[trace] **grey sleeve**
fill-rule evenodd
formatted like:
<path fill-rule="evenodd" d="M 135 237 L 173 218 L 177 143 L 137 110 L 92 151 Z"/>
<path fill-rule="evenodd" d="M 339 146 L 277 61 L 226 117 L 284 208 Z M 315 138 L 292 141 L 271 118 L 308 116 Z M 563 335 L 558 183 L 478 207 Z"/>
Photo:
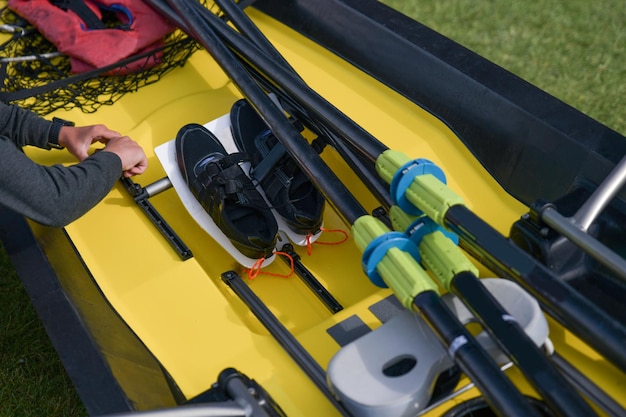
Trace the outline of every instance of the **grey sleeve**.
<path fill-rule="evenodd" d="M 98 152 L 79 163 L 68 167 L 61 165 L 41 166 L 31 160 L 11 141 L 0 136 L 0 203 L 33 220 L 46 225 L 57 227 L 64 226 L 81 216 L 98 203 L 110 190 L 122 174 L 122 162 L 116 154 L 109 152 Z"/>
<path fill-rule="evenodd" d="M 6 105 L 0 101 L 0 136 L 5 136 L 15 143 L 17 146 L 22 147 L 26 145 L 30 145 L 42 148 L 47 148 L 49 130 L 52 123 L 44 119 L 32 112 L 14 105 Z"/>

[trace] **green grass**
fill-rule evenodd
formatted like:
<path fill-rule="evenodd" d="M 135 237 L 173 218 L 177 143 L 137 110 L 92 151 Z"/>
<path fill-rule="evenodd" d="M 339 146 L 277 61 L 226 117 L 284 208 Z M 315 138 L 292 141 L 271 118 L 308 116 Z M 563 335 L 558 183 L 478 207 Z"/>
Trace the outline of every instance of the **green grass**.
<path fill-rule="evenodd" d="M 491 0 L 383 0 L 385 4 L 397 9 L 537 86 L 622 134 L 626 134 L 626 114 L 623 101 L 626 94 L 626 3 L 619 0 L 604 0 L 592 2 L 585 0 L 551 0 L 529 1 Z"/>
<path fill-rule="evenodd" d="M 85 416 L 86 413 L 34 310 L 2 246 L 0 253 L 0 417 Z"/>
<path fill-rule="evenodd" d="M 621 133 L 626 135 L 626 119 L 622 101 L 626 94 L 626 25 L 626 3 L 618 0 L 603 0 L 592 2 L 585 0 L 553 0 L 531 1 L 489 0 L 386 0 L 384 2 L 482 55 Z M 0 417 L 39 416 L 79 416 L 85 413 L 19 281 L 1 249 L 0 254 Z"/>

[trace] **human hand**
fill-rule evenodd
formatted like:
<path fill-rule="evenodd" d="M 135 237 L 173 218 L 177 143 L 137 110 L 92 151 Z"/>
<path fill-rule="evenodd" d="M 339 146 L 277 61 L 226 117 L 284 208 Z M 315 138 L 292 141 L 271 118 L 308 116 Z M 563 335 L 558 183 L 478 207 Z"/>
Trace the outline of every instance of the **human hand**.
<path fill-rule="evenodd" d="M 93 125 L 80 127 L 64 126 L 60 129 L 59 136 L 59 144 L 63 146 L 80 161 L 90 156 L 88 152 L 91 145 L 95 142 L 101 142 L 106 143 L 109 139 L 120 137 L 120 133 L 112 130 L 101 124 Z"/>
<path fill-rule="evenodd" d="M 120 136 L 108 139 L 99 139 L 98 141 L 105 143 L 106 145 L 102 152 L 111 152 L 117 154 L 120 158 L 122 162 L 122 166 L 123 174 L 126 178 L 143 173 L 146 169 L 148 164 L 146 156 L 142 148 L 133 140 L 126 136 Z"/>
<path fill-rule="evenodd" d="M 106 147 L 101 151 L 107 151 L 117 154 L 121 159 L 123 168 L 124 176 L 127 177 L 143 173 L 147 167 L 147 158 L 142 148 L 135 142 L 126 136 L 122 136 L 119 132 L 111 130 L 103 124 L 94 125 L 79 127 L 63 126 L 59 133 L 59 144 L 63 146 L 80 161 L 90 156 L 88 152 L 92 144 L 97 142 L 104 143 Z"/>

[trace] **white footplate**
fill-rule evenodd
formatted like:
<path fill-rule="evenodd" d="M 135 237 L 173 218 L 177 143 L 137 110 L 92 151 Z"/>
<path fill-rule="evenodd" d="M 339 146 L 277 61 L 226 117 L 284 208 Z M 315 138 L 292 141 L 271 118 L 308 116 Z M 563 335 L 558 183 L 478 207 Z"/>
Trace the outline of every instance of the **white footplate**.
<path fill-rule="evenodd" d="M 164 169 L 173 186 L 186 209 L 202 229 L 210 235 L 243 266 L 252 267 L 257 260 L 245 256 L 230 242 L 228 238 L 218 227 L 210 216 L 192 194 L 179 169 L 176 157 L 175 138 L 155 148 L 155 153 Z M 228 114 L 209 122 L 203 125 L 218 138 L 228 153 L 239 152 L 232 137 L 230 118 Z M 322 233 L 318 233 L 309 237 L 295 233 L 287 225 L 280 215 L 272 209 L 275 218 L 279 227 L 279 232 L 295 245 L 304 246 L 309 242 L 314 242 Z M 250 163 L 245 163 L 241 166 L 247 174 L 250 169 Z M 264 261 L 264 266 L 269 265 L 276 256 L 272 256 Z M 263 190 L 258 187 L 259 192 L 264 196 Z"/>

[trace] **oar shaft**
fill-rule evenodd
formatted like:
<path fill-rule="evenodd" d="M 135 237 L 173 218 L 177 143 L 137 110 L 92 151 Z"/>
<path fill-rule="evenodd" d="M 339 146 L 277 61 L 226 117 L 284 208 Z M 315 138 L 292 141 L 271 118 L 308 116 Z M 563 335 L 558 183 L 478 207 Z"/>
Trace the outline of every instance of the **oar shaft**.
<path fill-rule="evenodd" d="M 347 224 L 353 224 L 356 219 L 368 213 L 364 209 L 335 174 L 321 159 L 308 143 L 288 121 L 282 112 L 270 99 L 246 71 L 238 60 L 217 36 L 206 22 L 203 16 L 199 15 L 195 2 L 190 3 L 183 0 L 169 0 L 169 4 L 185 22 L 185 26 L 210 54 L 263 118 L 276 136 L 305 173 L 344 219 Z M 202 7 L 210 15 L 217 19 L 212 13 Z"/>
<path fill-rule="evenodd" d="M 263 325 L 281 345 L 285 350 L 307 375 L 311 380 L 337 409 L 341 414 L 345 416 L 349 415 L 342 405 L 338 403 L 328 386 L 326 382 L 326 374 L 324 370 L 271 311 L 248 286 L 241 278 L 238 274 L 233 271 L 229 271 L 221 275 L 223 280 L 248 307 L 251 311 Z"/>
<path fill-rule="evenodd" d="M 233 0 L 215 0 L 215 2 L 237 29 L 261 50 L 285 68 L 297 76 L 297 74 L 288 62 L 284 58 L 274 47 L 265 36 Z"/>
<path fill-rule="evenodd" d="M 195 9 L 202 15 L 228 47 L 232 48 L 235 52 L 251 63 L 270 79 L 280 86 L 312 114 L 322 120 L 345 140 L 357 149 L 363 155 L 369 158 L 373 162 L 387 147 L 303 82 L 300 78 L 291 71 L 283 67 L 280 63 L 273 60 L 251 42 L 236 32 L 220 19 L 199 3 L 195 3 Z"/>
<path fill-rule="evenodd" d="M 550 407 L 564 417 L 587 416 L 593 416 L 597 415 L 583 399 L 577 393 L 564 377 L 554 367 L 547 357 L 525 332 L 521 327 L 486 289 L 474 274 L 470 272 L 461 272 L 454 277 L 451 282 L 451 291 L 462 300 L 483 325 L 484 329 L 490 333 L 494 339 L 528 379 Z"/>
<path fill-rule="evenodd" d="M 486 353 L 447 307 L 435 291 L 424 291 L 417 295 L 413 301 L 414 305 L 420 312 L 440 338 L 449 348 L 450 354 L 463 370 L 477 386 L 490 406 L 498 415 L 511 417 L 518 416 L 522 417 L 537 416 L 538 412 L 529 403 L 500 369 L 493 359 Z"/>
<path fill-rule="evenodd" d="M 455 205 L 448 209 L 444 217 L 446 227 L 459 235 L 461 246 L 471 255 L 500 276 L 512 278 L 516 281 L 538 300 L 547 311 L 567 328 L 595 349 L 623 371 L 626 371 L 626 356 L 623 349 L 626 344 L 626 330 L 622 324 L 615 320 L 554 275 L 546 268 L 477 216 L 463 205 Z"/>

